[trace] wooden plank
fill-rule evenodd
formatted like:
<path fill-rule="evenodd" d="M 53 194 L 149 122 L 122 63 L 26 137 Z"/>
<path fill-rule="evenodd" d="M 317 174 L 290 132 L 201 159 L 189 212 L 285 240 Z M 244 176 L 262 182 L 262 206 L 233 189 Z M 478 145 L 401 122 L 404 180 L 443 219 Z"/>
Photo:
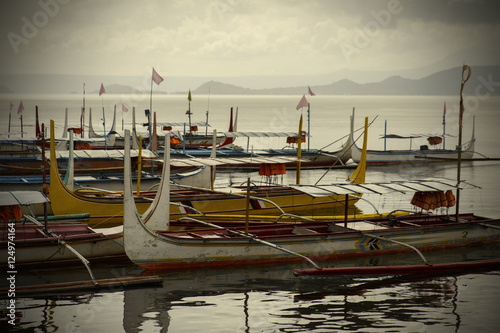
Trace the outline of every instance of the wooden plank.
<path fill-rule="evenodd" d="M 29 296 L 27 295 L 49 294 L 65 292 L 86 291 L 104 291 L 108 288 L 113 288 L 114 291 L 118 287 L 123 287 L 162 284 L 162 278 L 156 275 L 151 276 L 129 277 L 96 280 L 97 284 L 94 284 L 91 280 L 60 283 L 38 285 L 22 286 L 16 286 L 16 295 Z M 6 293 L 8 288 L 1 288 L 0 293 Z"/>

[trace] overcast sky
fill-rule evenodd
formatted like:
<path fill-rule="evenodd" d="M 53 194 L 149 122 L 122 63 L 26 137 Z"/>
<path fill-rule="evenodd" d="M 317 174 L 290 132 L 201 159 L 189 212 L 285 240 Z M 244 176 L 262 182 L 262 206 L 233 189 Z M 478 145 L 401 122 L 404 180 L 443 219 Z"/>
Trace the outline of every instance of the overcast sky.
<path fill-rule="evenodd" d="M 324 74 L 344 69 L 369 70 L 399 70 L 423 67 L 438 63 L 445 69 L 458 66 L 464 61 L 472 65 L 500 64 L 500 1 L 462 0 L 341 1 L 333 0 L 158 0 L 143 1 L 131 0 L 50 0 L 27 1 L 8 0 L 0 2 L 1 48 L 1 74 L 50 73 L 55 74 L 140 75 L 150 72 L 153 66 L 163 76 L 235 76 L 258 75 L 267 76 Z"/>

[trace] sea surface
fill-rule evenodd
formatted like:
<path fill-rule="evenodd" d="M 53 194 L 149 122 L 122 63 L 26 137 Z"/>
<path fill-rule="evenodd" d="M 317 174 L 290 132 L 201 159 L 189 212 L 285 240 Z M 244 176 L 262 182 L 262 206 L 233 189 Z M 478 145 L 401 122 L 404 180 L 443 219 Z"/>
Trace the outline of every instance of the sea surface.
<path fill-rule="evenodd" d="M 162 286 L 133 289 L 114 288 L 100 292 L 81 294 L 55 294 L 49 297 L 16 298 L 16 311 L 20 318 L 14 327 L 6 323 L 6 314 L 0 318 L 1 331 L 40 332 L 363 332 L 497 332 L 500 324 L 500 271 L 478 272 L 455 276 L 451 275 L 410 279 L 396 276 L 372 277 L 297 278 L 292 274 L 294 268 L 307 267 L 307 263 L 282 265 L 235 267 L 224 269 L 206 269 L 154 272 L 163 278 Z M 399 140 L 380 140 L 386 127 L 388 134 L 411 135 L 415 134 L 438 135 L 443 134 L 443 108 L 446 101 L 446 148 L 454 148 L 457 143 L 459 96 L 307 96 L 310 103 L 310 122 L 307 109 L 295 110 L 301 96 L 194 96 L 189 106 L 187 96 L 153 94 L 152 105 L 159 122 L 187 122 L 186 112 L 190 106 L 192 121 L 204 122 L 208 113 L 210 125 L 220 131 L 228 131 L 230 107 L 238 108 L 237 131 L 297 131 L 301 114 L 304 118 L 303 129 L 311 128 L 310 148 L 322 148 L 327 151 L 339 149 L 349 131 L 349 119 L 355 107 L 355 126 L 360 127 L 366 117 L 373 122 L 369 129 L 369 149 L 417 148 L 427 143 L 425 139 Z M 50 118 L 56 121 L 56 135 L 62 134 L 65 108 L 69 108 L 69 126 L 79 126 L 83 96 L 71 95 L 0 95 L 0 132 L 6 134 L 8 127 L 9 102 L 13 102 L 11 132 L 20 131 L 20 122 L 16 113 L 19 102 L 23 100 L 23 128 L 25 135 L 34 136 L 35 106 L 39 107 L 40 121 L 48 125 Z M 460 211 L 500 219 L 500 161 L 463 161 L 461 168 L 462 185 Z M 471 139 L 475 117 L 476 157 L 500 158 L 500 98 L 466 96 L 463 129 L 463 143 Z M 94 129 L 101 132 L 104 106 L 106 127 L 109 131 L 115 103 L 117 107 L 117 132 L 130 127 L 132 106 L 136 107 L 136 123 L 145 123 L 144 109 L 150 108 L 150 96 L 107 95 L 86 96 L 86 125 L 91 107 Z M 457 163 L 432 163 L 412 166 L 368 167 L 366 181 L 412 180 L 432 177 L 457 179 Z M 87 280 L 88 274 L 84 268 L 40 269 L 18 270 L 17 285 L 68 281 Z M 499 257 L 499 249 L 495 245 L 424 253 L 433 263 Z M 409 203 L 411 195 L 392 194 L 386 196 L 368 195 L 356 204 L 364 213 L 386 212 L 398 209 L 413 209 Z M 419 257 L 413 253 L 320 263 L 325 266 L 339 266 L 420 263 Z M 302 170 L 301 183 L 326 183 L 345 180 L 352 170 L 346 169 L 324 170 Z M 151 274 L 131 264 L 91 266 L 97 279 Z M 286 146 L 285 138 L 238 140 L 234 143 L 245 149 L 280 148 Z M 242 183 L 250 176 L 254 182 L 264 181 L 255 171 L 217 174 L 217 186 Z M 295 171 L 288 171 L 278 182 L 286 184 L 295 182 Z M 128 112 L 122 112 L 122 103 L 128 108 Z M 2 298 L 2 312 L 7 303 Z"/>

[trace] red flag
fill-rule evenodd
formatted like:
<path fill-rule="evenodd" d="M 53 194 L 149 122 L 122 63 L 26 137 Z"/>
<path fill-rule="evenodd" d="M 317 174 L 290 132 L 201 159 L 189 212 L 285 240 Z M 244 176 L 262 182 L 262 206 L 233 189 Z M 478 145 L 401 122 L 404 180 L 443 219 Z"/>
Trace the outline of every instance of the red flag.
<path fill-rule="evenodd" d="M 299 109 L 304 107 L 308 107 L 308 102 L 306 98 L 305 97 L 305 93 L 299 102 L 296 108 L 296 110 L 300 110 Z"/>
<path fill-rule="evenodd" d="M 308 92 L 311 96 L 315 96 L 315 95 L 312 91 L 309 85 L 308 87 Z"/>
<path fill-rule="evenodd" d="M 24 107 L 22 101 L 20 101 L 20 104 L 18 108 L 17 114 L 21 114 L 24 109 Z"/>
<path fill-rule="evenodd" d="M 14 106 L 14 105 L 11 101 L 10 103 L 10 110 L 12 110 Z"/>
<path fill-rule="evenodd" d="M 122 105 L 122 111 L 124 112 L 128 112 L 129 111 L 127 107 L 123 104 Z"/>
<path fill-rule="evenodd" d="M 164 80 L 155 70 L 153 67 L 152 74 L 152 80 L 158 85 Z"/>
<path fill-rule="evenodd" d="M 99 96 L 100 96 L 104 93 L 106 92 L 104 87 L 102 82 L 101 85 L 99 92 Z"/>

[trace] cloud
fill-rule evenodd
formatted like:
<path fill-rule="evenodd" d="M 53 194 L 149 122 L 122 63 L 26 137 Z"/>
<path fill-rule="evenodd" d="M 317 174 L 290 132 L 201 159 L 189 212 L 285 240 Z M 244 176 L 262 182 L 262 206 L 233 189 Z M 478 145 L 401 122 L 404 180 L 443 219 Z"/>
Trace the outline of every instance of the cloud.
<path fill-rule="evenodd" d="M 146 67 L 157 66 L 170 75 L 189 76 L 295 75 L 328 73 L 341 69 L 364 69 L 369 70 L 414 68 L 429 65 L 463 49 L 476 48 L 478 54 L 498 54 L 493 42 L 499 38 L 500 22 L 500 1 L 458 1 L 404 0 L 344 1 L 314 0 L 248 1 L 232 0 L 148 1 L 144 3 L 129 0 L 89 1 L 67 1 L 38 31 L 36 35 L 18 46 L 19 52 L 15 53 L 7 37 L 2 39 L 0 54 L 4 73 L 49 73 L 127 75 L 141 75 Z M 12 31 L 22 36 L 23 18 L 30 20 L 43 9 L 38 2 L 21 3 L 10 0 L 1 3 L 0 30 L 3 37 Z M 349 45 L 356 51 L 348 58 L 341 45 Z M 57 0 L 40 0 L 55 4 Z"/>

